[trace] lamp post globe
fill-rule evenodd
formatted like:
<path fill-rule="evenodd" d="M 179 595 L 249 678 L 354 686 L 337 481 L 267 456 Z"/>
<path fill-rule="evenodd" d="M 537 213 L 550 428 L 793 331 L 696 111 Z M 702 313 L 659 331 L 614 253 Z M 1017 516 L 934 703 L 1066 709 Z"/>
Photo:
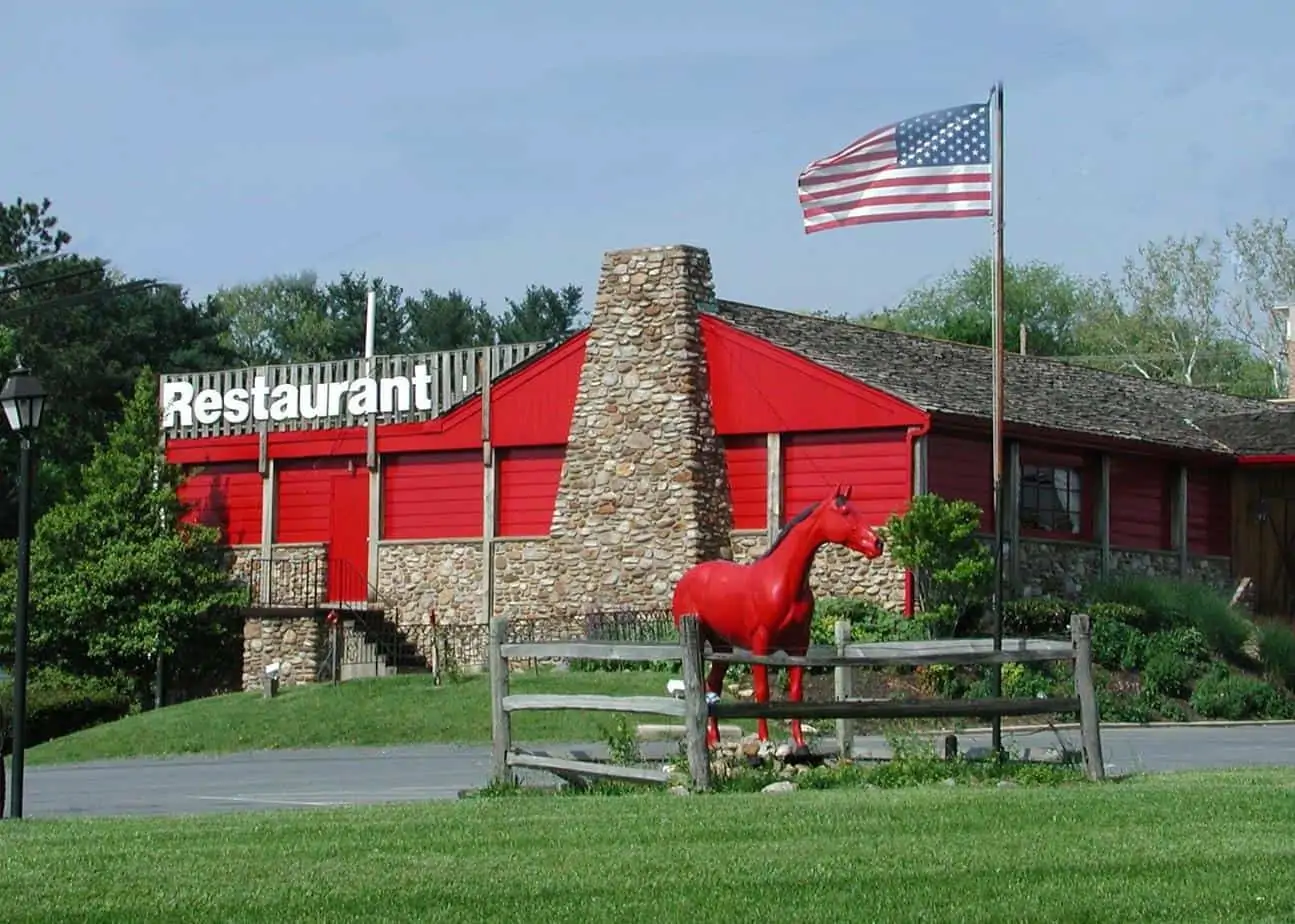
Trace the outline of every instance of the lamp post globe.
<path fill-rule="evenodd" d="M 23 783 L 26 739 L 27 631 L 29 596 L 31 531 L 31 497 L 34 477 L 32 440 L 41 422 L 46 396 L 40 381 L 25 368 L 19 358 L 17 366 L 0 389 L 0 406 L 9 425 L 19 437 L 20 451 L 18 478 L 18 537 L 16 595 L 13 635 L 13 683 L 11 783 L 9 787 L 9 818 L 22 818 Z"/>
<path fill-rule="evenodd" d="M 11 429 L 22 438 L 30 439 L 39 427 L 45 403 L 46 395 L 38 378 L 30 373 L 19 358 L 17 366 L 9 376 L 0 392 L 0 404 Z"/>

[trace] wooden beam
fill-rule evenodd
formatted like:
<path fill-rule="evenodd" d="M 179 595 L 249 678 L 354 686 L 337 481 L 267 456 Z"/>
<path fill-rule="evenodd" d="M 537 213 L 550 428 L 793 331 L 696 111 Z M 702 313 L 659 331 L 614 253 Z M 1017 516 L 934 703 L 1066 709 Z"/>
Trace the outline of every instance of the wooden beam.
<path fill-rule="evenodd" d="M 368 574 L 366 599 L 371 603 L 375 599 L 379 578 L 379 542 L 381 533 L 382 511 L 381 507 L 382 497 L 382 467 L 380 459 L 375 452 L 368 470 L 368 539 L 367 548 Z"/>
<path fill-rule="evenodd" d="M 260 556 L 262 561 L 258 564 L 260 585 L 259 602 L 264 605 L 271 604 L 271 582 L 273 543 L 276 521 L 277 473 L 274 459 L 267 459 L 262 482 L 262 503 Z"/>
<path fill-rule="evenodd" d="M 682 661 L 682 653 L 678 643 L 601 642 L 589 641 L 559 641 L 508 643 L 503 645 L 503 657 L 512 660 L 530 659 L 545 660 L 576 659 L 645 662 L 650 661 Z"/>
<path fill-rule="evenodd" d="M 1006 518 L 1004 534 L 1008 547 L 1006 582 L 1009 594 L 1016 595 L 1020 592 L 1021 555 L 1020 538 L 1021 471 L 1020 452 L 1020 444 L 1018 440 L 1008 440 L 1007 445 L 1006 470 L 1004 474 L 1006 479 L 1006 501 L 1004 514 Z"/>
<path fill-rule="evenodd" d="M 482 365 L 481 390 L 482 459 L 484 468 L 483 487 L 482 562 L 481 588 L 482 608 L 480 619 L 483 624 L 489 624 L 494 617 L 496 528 L 497 524 L 497 492 L 498 474 L 491 434 L 491 396 L 494 364 L 493 359 L 494 350 L 487 347 L 478 361 Z"/>
<path fill-rule="evenodd" d="M 503 643 L 507 636 L 507 620 L 493 619 L 489 625 L 489 645 L 488 654 L 491 697 L 492 749 L 492 778 L 496 784 L 511 784 L 517 782 L 508 767 L 508 754 L 511 749 L 511 722 L 509 712 L 504 705 L 509 693 L 509 666 L 502 654 Z"/>
<path fill-rule="evenodd" d="M 669 783 L 669 775 L 663 770 L 655 768 L 643 768 L 535 754 L 513 751 L 506 756 L 508 767 L 550 770 L 561 776 L 572 774 L 655 784 Z"/>
<path fill-rule="evenodd" d="M 912 448 L 912 475 L 913 495 L 918 496 L 929 492 L 929 436 L 919 436 L 913 439 Z"/>
<path fill-rule="evenodd" d="M 729 652 L 707 651 L 705 659 L 715 662 L 757 664 L 772 666 L 834 667 L 840 664 L 863 666 L 938 664 L 993 664 L 998 663 L 1070 660 L 1075 656 L 1072 641 L 1011 638 L 1002 639 L 1002 650 L 994 651 L 992 638 L 972 639 L 950 639 L 909 642 L 851 644 L 844 647 L 844 655 L 838 653 L 835 645 L 810 645 L 805 656 L 790 656 L 781 652 L 760 657 L 742 649 Z"/>
<path fill-rule="evenodd" d="M 1174 546 L 1178 552 L 1179 576 L 1185 579 L 1188 573 L 1189 560 L 1188 549 L 1188 467 L 1180 464 L 1177 468 L 1173 510 L 1173 534 Z"/>
<path fill-rule="evenodd" d="M 693 788 L 703 792 L 709 790 L 711 785 L 710 755 L 707 740 L 708 725 L 707 692 L 704 682 L 703 657 L 703 642 L 700 623 L 695 615 L 687 614 L 680 619 L 681 650 L 684 655 L 682 669 L 685 691 L 685 744 L 690 778 Z"/>
<path fill-rule="evenodd" d="M 1078 712 L 1082 706 L 1078 697 L 1059 698 L 999 698 L 968 700 L 901 700 L 883 701 L 807 702 L 795 703 L 782 700 L 765 703 L 720 701 L 709 704 L 709 715 L 718 719 L 744 719 L 765 717 L 769 719 L 904 718 L 969 717 L 1041 715 Z"/>
<path fill-rule="evenodd" d="M 1100 739 L 1100 720 L 1092 662 L 1091 617 L 1085 613 L 1072 615 L 1071 630 L 1076 652 L 1074 679 L 1076 694 L 1080 704 L 1081 740 L 1084 754 L 1086 773 L 1090 779 L 1099 780 L 1105 777 L 1105 768 Z"/>
<path fill-rule="evenodd" d="M 618 712 L 683 717 L 686 711 L 684 701 L 667 696 L 614 696 L 595 694 L 516 694 L 503 697 L 502 706 L 505 713 L 540 710 L 568 710 Z"/>
<path fill-rule="evenodd" d="M 1111 487 L 1111 455 L 1104 452 L 1100 454 L 1100 472 L 1095 509 L 1095 528 L 1100 549 L 1099 575 L 1102 580 L 1108 579 L 1111 572 L 1110 510 Z"/>
<path fill-rule="evenodd" d="M 783 505 L 783 485 L 781 435 L 777 433 L 769 433 L 766 437 L 766 523 L 767 542 L 770 547 L 781 528 Z"/>

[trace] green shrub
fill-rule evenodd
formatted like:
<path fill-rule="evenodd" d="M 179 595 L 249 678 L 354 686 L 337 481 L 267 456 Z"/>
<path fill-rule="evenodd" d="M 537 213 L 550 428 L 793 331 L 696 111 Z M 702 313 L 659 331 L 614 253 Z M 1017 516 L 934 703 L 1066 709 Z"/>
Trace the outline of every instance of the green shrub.
<path fill-rule="evenodd" d="M 1258 657 L 1265 671 L 1272 680 L 1285 686 L 1288 691 L 1295 692 L 1295 630 L 1290 625 L 1272 622 L 1268 622 L 1258 626 Z"/>
<path fill-rule="evenodd" d="M 1146 611 L 1137 605 L 1096 601 L 1088 604 L 1085 608 L 1094 623 L 1101 619 L 1112 619 L 1117 620 L 1141 632 L 1154 631 L 1147 628 L 1149 621 Z"/>
<path fill-rule="evenodd" d="M 867 599 L 846 597 L 831 597 L 816 601 L 815 609 L 811 625 L 811 644 L 835 644 L 835 623 L 842 618 L 851 623 L 851 642 L 878 642 L 914 640 L 925 636 L 920 623 L 885 608 Z"/>
<path fill-rule="evenodd" d="M 1185 698 L 1190 694 L 1190 685 L 1200 671 L 1196 662 L 1190 662 L 1170 651 L 1159 651 L 1149 657 L 1141 673 L 1142 688 L 1150 696 L 1174 699 Z"/>
<path fill-rule="evenodd" d="M 1004 664 L 1002 670 L 1002 691 L 1005 698 L 1033 698 L 1051 696 L 1058 684 L 1057 680 L 1045 669 L 1013 662 Z"/>
<path fill-rule="evenodd" d="M 1145 663 L 1147 638 L 1142 632 L 1118 619 L 1110 617 L 1092 619 L 1092 641 L 1093 659 L 1097 664 L 1111 669 L 1136 670 Z"/>
<path fill-rule="evenodd" d="M 1139 608 L 1145 615 L 1145 620 L 1137 627 L 1148 633 L 1194 626 L 1203 635 L 1211 651 L 1235 663 L 1242 663 L 1245 658 L 1243 648 L 1251 632 L 1249 621 L 1233 606 L 1228 598 L 1210 586 L 1201 583 L 1149 578 L 1127 578 L 1096 583 L 1089 588 L 1088 596 L 1096 603 L 1116 603 Z"/>
<path fill-rule="evenodd" d="M 1190 702 L 1193 709 L 1204 718 L 1224 720 L 1277 719 L 1295 716 L 1295 703 L 1275 687 L 1258 679 L 1229 671 L 1225 665 L 1216 664 L 1214 668 L 1197 683 Z"/>
<path fill-rule="evenodd" d="M 1148 660 L 1162 654 L 1167 654 L 1178 658 L 1197 668 L 1197 672 L 1211 661 L 1211 656 L 1208 644 L 1203 634 L 1194 627 L 1183 627 L 1153 634 L 1147 640 L 1147 656 Z"/>
<path fill-rule="evenodd" d="M 912 499 L 903 517 L 891 514 L 883 530 L 893 562 L 913 572 L 916 607 L 920 620 L 935 637 L 947 637 L 974 625 L 983 614 L 984 605 L 992 590 L 994 558 L 979 537 L 981 510 L 976 504 L 962 500 L 947 500 L 935 494 L 922 494 Z"/>
<path fill-rule="evenodd" d="M 1104 722 L 1113 722 L 1146 724 L 1156 719 L 1151 698 L 1142 694 L 1120 693 L 1099 689 L 1097 697 L 1100 720 Z"/>
<path fill-rule="evenodd" d="M 87 728 L 124 717 L 136 705 L 122 683 L 104 679 L 80 677 L 52 669 L 39 669 L 30 674 L 27 692 L 27 718 L 26 731 L 27 745 L 31 746 Z M 11 727 L 12 681 L 0 682 L 0 711 L 5 753 L 11 748 Z"/>
<path fill-rule="evenodd" d="M 1003 626 L 1005 635 L 1030 637 L 1069 636 L 1071 616 L 1078 610 L 1074 604 L 1062 599 L 1044 596 L 1003 601 Z"/>

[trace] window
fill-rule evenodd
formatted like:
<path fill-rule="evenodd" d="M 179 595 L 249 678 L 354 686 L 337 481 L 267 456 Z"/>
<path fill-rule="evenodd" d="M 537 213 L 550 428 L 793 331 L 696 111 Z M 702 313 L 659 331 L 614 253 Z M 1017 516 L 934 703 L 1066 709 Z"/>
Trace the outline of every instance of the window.
<path fill-rule="evenodd" d="M 1074 534 L 1080 534 L 1082 489 L 1080 471 L 1070 468 L 1030 465 L 1021 467 L 1020 502 L 1020 523 L 1023 528 Z"/>

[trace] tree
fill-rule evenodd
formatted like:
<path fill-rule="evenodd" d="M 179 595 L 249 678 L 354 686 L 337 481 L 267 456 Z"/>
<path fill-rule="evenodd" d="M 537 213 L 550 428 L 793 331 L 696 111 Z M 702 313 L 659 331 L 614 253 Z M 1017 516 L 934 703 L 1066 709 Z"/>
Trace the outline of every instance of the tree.
<path fill-rule="evenodd" d="M 72 239 L 67 232 L 58 228 L 57 218 L 49 213 L 53 205 L 47 197 L 39 203 L 25 201 L 20 197 L 12 205 L 0 206 L 0 266 L 8 265 L 61 251 Z"/>
<path fill-rule="evenodd" d="M 1025 324 L 1027 349 L 1030 354 L 1055 356 L 1077 352 L 1076 329 L 1086 317 L 1108 308 L 1115 298 L 1105 281 L 1093 281 L 1067 273 L 1061 267 L 1044 263 L 1019 264 L 1008 262 L 1004 268 L 1005 339 L 1008 349 L 1016 349 L 1021 325 Z M 896 307 L 860 321 L 880 328 L 909 332 L 988 347 L 992 345 L 992 261 L 988 256 L 976 257 L 967 268 L 954 271 L 906 295 Z"/>
<path fill-rule="evenodd" d="M 245 593 L 229 576 L 218 530 L 180 522 L 184 511 L 176 490 L 182 474 L 160 458 L 154 374 L 145 369 L 124 408 L 124 415 L 81 473 L 81 496 L 58 503 L 39 520 L 33 549 L 31 646 L 34 660 L 82 675 L 130 679 L 142 697 L 152 675 L 151 665 L 157 650 L 196 669 L 219 651 L 237 657 L 238 613 Z M 11 600 L 0 600 L 0 616 L 11 639 Z M 12 596 L 13 580 L 0 580 L 0 596 Z"/>
<path fill-rule="evenodd" d="M 41 379 L 51 398 L 39 438 L 42 455 L 36 494 L 37 512 L 75 491 L 79 471 L 120 416 L 122 394 L 129 394 L 144 366 L 177 371 L 200 371 L 233 365 L 234 355 L 223 347 L 223 320 L 210 303 L 191 304 L 178 286 L 151 286 L 122 291 L 122 287 L 144 282 L 112 269 L 105 260 L 66 255 L 5 273 L 4 283 L 9 292 L 0 305 L 0 375 L 8 374 L 18 354 Z M 62 249 L 71 239 L 50 213 L 47 201 L 40 207 L 24 204 L 2 208 L 8 254 L 29 257 Z M 0 441 L 0 538 L 14 536 L 17 448 L 11 439 Z"/>
<path fill-rule="evenodd" d="M 407 298 L 403 307 L 408 326 L 408 353 L 434 352 L 486 345 L 494 342 L 496 322 L 489 312 L 484 301 L 474 302 L 458 289 L 452 289 L 443 295 L 426 288 L 418 298 Z"/>
<path fill-rule="evenodd" d="M 1151 379 L 1212 388 L 1257 398 L 1273 396 L 1272 377 L 1263 359 L 1231 337 L 1224 323 L 1224 311 L 1229 295 L 1224 276 L 1224 249 L 1218 241 L 1202 235 L 1192 238 L 1172 237 L 1142 245 L 1137 258 L 1126 261 L 1121 286 L 1122 304 L 1114 304 L 1087 317 L 1076 333 L 1084 363 Z"/>
<path fill-rule="evenodd" d="M 1227 230 L 1227 249 L 1233 271 L 1233 286 L 1227 297 L 1224 323 L 1231 335 L 1263 359 L 1271 372 L 1271 390 L 1274 395 L 1286 393 L 1290 374 L 1286 344 L 1286 316 L 1271 309 L 1295 302 L 1295 244 L 1287 236 L 1288 220 L 1283 219 L 1255 220 L 1248 225 L 1236 224 Z"/>
<path fill-rule="evenodd" d="M 498 338 L 500 343 L 514 343 L 558 340 L 570 335 L 582 317 L 582 288 L 570 284 L 558 291 L 544 286 L 528 286 L 521 301 L 507 300 L 508 306 L 497 326 Z"/>

